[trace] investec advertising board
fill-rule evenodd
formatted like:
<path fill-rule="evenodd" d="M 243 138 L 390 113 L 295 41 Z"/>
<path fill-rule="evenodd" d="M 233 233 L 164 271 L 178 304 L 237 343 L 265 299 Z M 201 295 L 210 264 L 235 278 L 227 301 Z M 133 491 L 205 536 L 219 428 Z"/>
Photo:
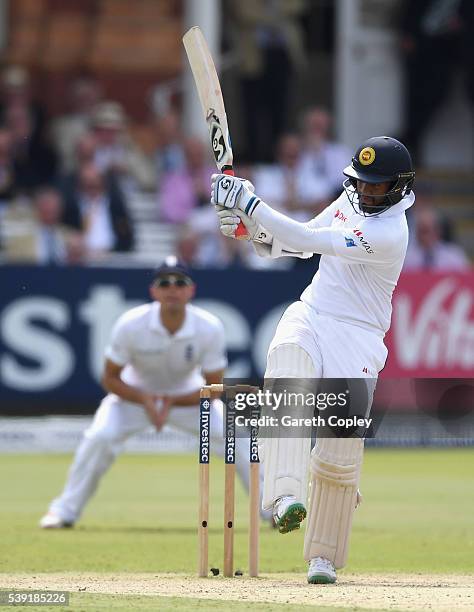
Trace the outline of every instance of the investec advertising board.
<path fill-rule="evenodd" d="M 122 312 L 148 300 L 149 271 L 87 268 L 2 267 L 0 271 L 1 290 L 0 305 L 0 412 L 7 413 L 26 407 L 30 413 L 48 411 L 67 413 L 76 409 L 92 411 L 102 393 L 99 383 L 103 362 L 103 351 L 115 321 Z M 390 352 L 382 377 L 413 377 L 474 378 L 474 274 L 444 275 L 410 274 L 402 277 L 395 293 L 391 332 L 386 339 Z M 311 277 L 312 269 L 308 266 L 291 272 L 234 270 L 215 270 L 196 271 L 197 295 L 196 303 L 217 315 L 225 325 L 230 363 L 228 375 L 234 378 L 263 375 L 267 348 L 279 319 L 286 306 L 297 298 Z"/>

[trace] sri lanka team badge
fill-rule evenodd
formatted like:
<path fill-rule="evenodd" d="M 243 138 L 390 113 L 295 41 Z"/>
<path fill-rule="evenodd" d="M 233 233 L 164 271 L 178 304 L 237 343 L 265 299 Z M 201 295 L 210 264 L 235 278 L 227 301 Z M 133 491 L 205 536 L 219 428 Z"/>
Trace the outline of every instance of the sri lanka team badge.
<path fill-rule="evenodd" d="M 361 150 L 361 151 L 359 155 L 359 162 L 363 165 L 369 165 L 373 163 L 375 159 L 376 154 L 374 149 L 371 147 L 366 147 Z"/>

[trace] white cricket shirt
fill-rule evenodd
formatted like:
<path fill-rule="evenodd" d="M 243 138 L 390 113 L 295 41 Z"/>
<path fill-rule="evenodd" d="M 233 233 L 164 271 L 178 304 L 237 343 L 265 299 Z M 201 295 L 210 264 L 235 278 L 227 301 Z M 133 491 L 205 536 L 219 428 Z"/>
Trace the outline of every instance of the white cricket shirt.
<path fill-rule="evenodd" d="M 149 392 L 177 395 L 187 394 L 197 390 L 204 384 L 203 372 L 212 372 L 225 368 L 227 364 L 224 330 L 222 323 L 213 315 L 202 309 L 190 304 L 186 305 L 186 314 L 183 326 L 172 336 L 162 324 L 160 317 L 160 303 L 152 302 L 129 310 L 119 318 L 113 329 L 111 342 L 105 352 L 106 357 L 118 365 L 125 366 L 120 376 L 124 382 Z"/>
<path fill-rule="evenodd" d="M 413 192 L 406 196 L 397 204 L 376 217 L 365 217 L 355 212 L 344 191 L 340 197 L 315 218 L 304 225 L 278 213 L 262 202 L 257 207 L 252 215 L 273 238 L 271 249 L 271 257 L 293 254 L 302 257 L 307 257 L 314 253 L 322 253 L 319 268 L 311 283 L 301 295 L 301 300 L 322 314 L 372 330 L 383 337 L 390 326 L 391 312 L 391 299 L 403 265 L 408 242 L 408 229 L 405 212 L 416 201 Z M 265 250 L 259 247 L 258 251 L 261 255 Z"/>

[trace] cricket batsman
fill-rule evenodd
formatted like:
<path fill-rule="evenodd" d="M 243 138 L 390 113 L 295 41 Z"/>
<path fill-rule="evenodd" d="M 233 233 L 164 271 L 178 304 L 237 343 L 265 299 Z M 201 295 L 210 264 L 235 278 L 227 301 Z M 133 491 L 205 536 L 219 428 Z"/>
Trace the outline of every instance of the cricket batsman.
<path fill-rule="evenodd" d="M 274 210 L 254 193 L 252 184 L 246 180 L 221 174 L 213 175 L 211 201 L 216 207 L 222 233 L 232 238 L 241 219 L 258 254 L 272 258 L 284 256 L 307 258 L 316 253 L 322 254 L 318 271 L 298 301 L 289 306 L 279 323 L 268 351 L 265 378 L 320 379 L 340 378 L 363 379 L 367 388 L 367 416 L 370 410 L 376 378 L 384 366 L 388 352 L 383 341 L 390 324 L 392 295 L 402 269 L 408 241 L 408 230 L 405 211 L 414 204 L 414 174 L 411 157 L 405 146 L 394 138 L 382 136 L 368 139 L 357 148 L 351 163 L 343 172 L 346 177 L 341 195 L 314 219 L 306 223 L 298 222 Z M 263 439 L 264 484 L 263 507 L 272 509 L 275 521 L 281 534 L 297 529 L 308 513 L 303 556 L 309 565 L 308 583 L 332 583 L 336 581 L 336 570 L 346 564 L 353 513 L 358 502 L 358 490 L 364 443 L 361 437 L 337 438 L 318 438 L 311 452 L 311 439 L 274 437 Z M 308 471 L 310 475 L 309 501 L 307 491 Z"/>

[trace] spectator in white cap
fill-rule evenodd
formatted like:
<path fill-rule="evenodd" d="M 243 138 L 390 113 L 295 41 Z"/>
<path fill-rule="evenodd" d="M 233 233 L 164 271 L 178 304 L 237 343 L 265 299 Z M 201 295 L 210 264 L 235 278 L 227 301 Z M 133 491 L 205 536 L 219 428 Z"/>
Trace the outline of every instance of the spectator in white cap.
<path fill-rule="evenodd" d="M 97 149 L 95 155 L 95 163 L 101 171 L 115 173 L 118 177 L 122 187 L 128 191 L 132 191 L 137 189 L 150 190 L 155 187 L 153 166 L 149 159 L 136 147 L 127 131 L 127 119 L 122 105 L 114 101 L 104 101 L 97 105 L 92 116 L 92 127 L 97 143 Z"/>

